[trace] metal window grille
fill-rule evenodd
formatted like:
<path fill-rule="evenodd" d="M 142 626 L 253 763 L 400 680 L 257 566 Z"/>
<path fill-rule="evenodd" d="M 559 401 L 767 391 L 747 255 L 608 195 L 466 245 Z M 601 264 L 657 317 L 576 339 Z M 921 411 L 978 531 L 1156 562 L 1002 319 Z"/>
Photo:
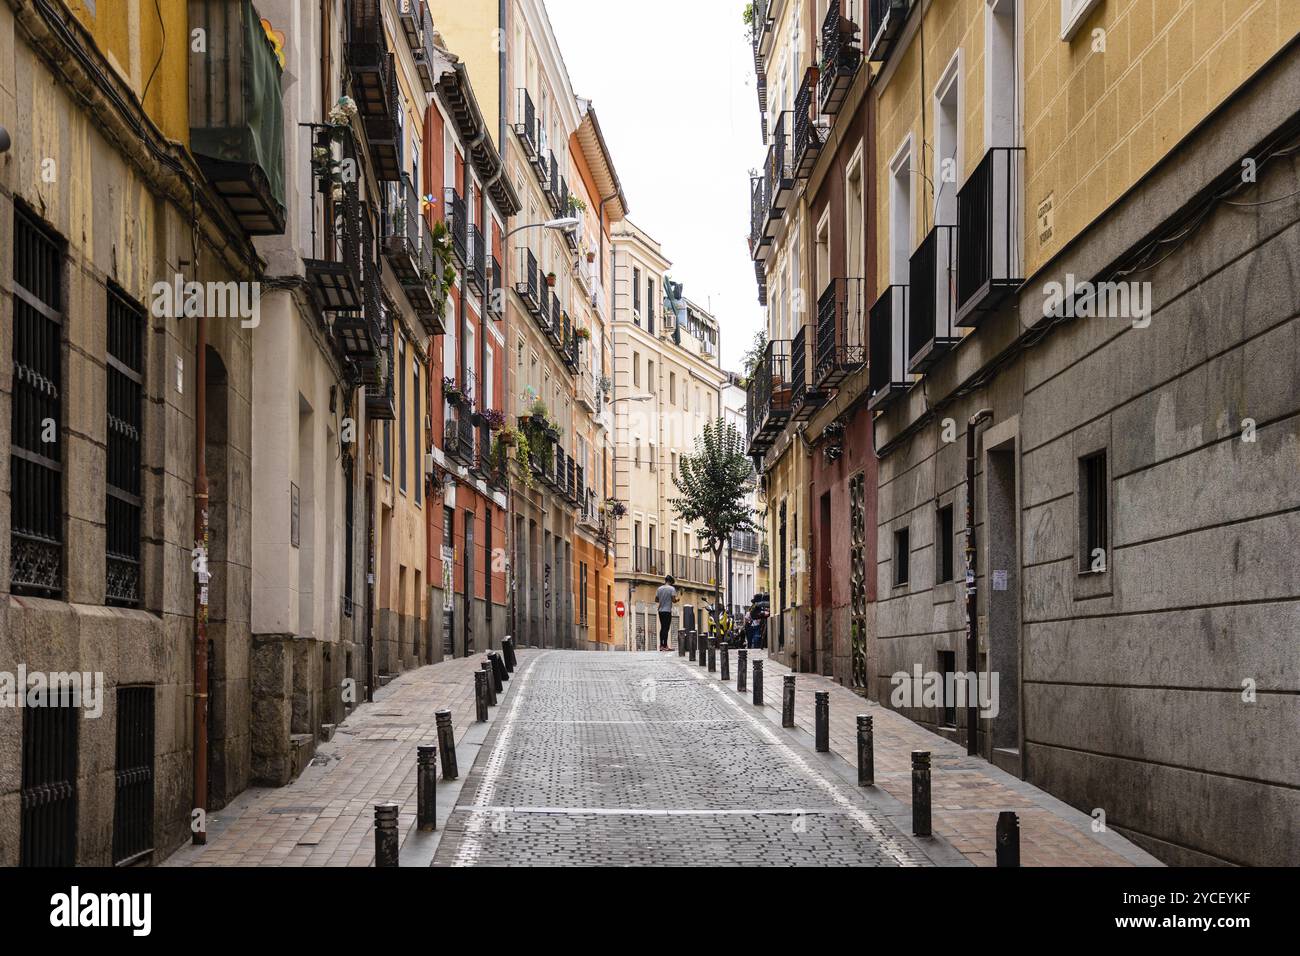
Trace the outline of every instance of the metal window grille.
<path fill-rule="evenodd" d="M 107 403 L 107 433 L 108 437 L 106 511 L 106 603 L 133 607 L 139 604 L 141 595 L 140 567 L 141 559 L 143 385 L 145 331 L 145 315 L 143 309 L 111 287 L 108 292 Z"/>
<path fill-rule="evenodd" d="M 343 469 L 345 488 L 345 548 L 343 605 L 345 616 L 352 616 L 355 600 L 355 571 L 354 567 L 355 555 L 355 489 L 353 459 L 347 458 L 344 462 Z"/>
<path fill-rule="evenodd" d="M 908 527 L 894 532 L 894 565 L 893 582 L 895 586 L 905 585 L 909 582 L 910 540 L 910 535 Z"/>
<path fill-rule="evenodd" d="M 936 541 L 938 558 L 936 583 L 952 582 L 954 575 L 954 510 L 952 505 L 948 505 L 939 509 L 937 514 Z"/>
<path fill-rule="evenodd" d="M 62 252 L 60 244 L 22 210 L 16 208 L 13 248 L 13 379 L 11 473 L 11 592 L 59 598 L 63 590 L 62 401 Z"/>
<path fill-rule="evenodd" d="M 116 733 L 116 786 L 113 831 L 113 859 L 116 866 L 132 862 L 153 850 L 155 721 L 155 689 L 151 686 L 119 688 L 117 692 Z"/>
<path fill-rule="evenodd" d="M 1102 567 L 1108 566 L 1108 525 L 1107 462 L 1105 451 L 1083 458 L 1081 465 L 1084 490 L 1083 502 L 1085 510 L 1082 517 L 1085 542 L 1084 552 L 1081 556 L 1081 566 L 1085 571 L 1093 568 L 1095 552 L 1102 551 Z"/>
<path fill-rule="evenodd" d="M 23 708 L 23 723 L 20 864 L 24 866 L 67 867 L 75 864 L 77 804 L 77 708 L 73 707 L 70 689 L 51 692 L 57 696 L 53 706 Z"/>

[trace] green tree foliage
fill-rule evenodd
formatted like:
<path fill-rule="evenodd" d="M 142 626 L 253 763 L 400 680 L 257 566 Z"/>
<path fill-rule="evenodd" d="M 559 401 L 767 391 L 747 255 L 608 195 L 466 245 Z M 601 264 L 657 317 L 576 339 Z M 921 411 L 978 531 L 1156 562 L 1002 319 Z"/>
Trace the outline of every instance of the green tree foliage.
<path fill-rule="evenodd" d="M 720 604 L 722 553 L 734 532 L 756 531 L 746 497 L 752 486 L 753 466 L 745 454 L 743 439 L 734 425 L 718 419 L 705 423 L 702 434 L 696 439 L 696 454 L 681 456 L 678 473 L 672 477 L 680 496 L 669 499 L 671 504 L 683 522 L 700 526 L 701 550 L 712 551 L 715 561 L 715 602 Z"/>

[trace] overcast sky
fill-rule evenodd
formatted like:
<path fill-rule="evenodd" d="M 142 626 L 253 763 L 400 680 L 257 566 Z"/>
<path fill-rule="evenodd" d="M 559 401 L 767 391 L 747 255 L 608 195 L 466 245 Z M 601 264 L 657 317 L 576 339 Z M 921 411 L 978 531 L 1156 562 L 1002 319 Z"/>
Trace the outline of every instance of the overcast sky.
<path fill-rule="evenodd" d="M 720 324 L 723 368 L 739 370 L 740 358 L 762 321 L 753 267 L 746 248 L 749 225 L 748 169 L 762 166 L 763 148 L 751 53 L 742 19 L 742 0 L 658 0 L 653 4 L 631 0 L 544 0 L 576 94 L 593 102 L 628 202 L 631 220 L 660 242 L 672 265 L 671 276 L 691 299 L 712 309 Z"/>

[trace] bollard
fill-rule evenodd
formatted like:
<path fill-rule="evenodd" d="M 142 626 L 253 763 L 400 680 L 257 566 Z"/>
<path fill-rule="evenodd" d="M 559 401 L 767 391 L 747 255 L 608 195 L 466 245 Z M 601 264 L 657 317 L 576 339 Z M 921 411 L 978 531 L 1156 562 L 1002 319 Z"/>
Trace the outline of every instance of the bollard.
<path fill-rule="evenodd" d="M 680 629 L 676 632 L 677 640 L 677 652 L 679 657 L 683 657 L 687 652 L 688 631 Z"/>
<path fill-rule="evenodd" d="M 1020 829 L 1017 814 L 1011 811 L 1001 811 L 999 815 L 996 827 L 996 867 L 1020 867 Z"/>
<path fill-rule="evenodd" d="M 717 668 L 716 660 L 717 654 L 716 639 L 710 638 L 708 642 L 708 648 L 707 671 L 711 673 L 715 672 Z"/>
<path fill-rule="evenodd" d="M 829 752 L 829 692 L 815 692 L 815 748 L 817 752 L 824 753 Z"/>
<path fill-rule="evenodd" d="M 502 645 L 502 649 L 504 657 L 504 662 L 509 673 L 513 673 L 517 665 L 517 660 L 515 654 L 513 637 L 508 636 L 503 639 Z"/>
<path fill-rule="evenodd" d="M 707 666 L 708 650 L 708 640 L 706 636 L 697 633 L 698 663 L 701 667 Z"/>
<path fill-rule="evenodd" d="M 755 706 L 762 706 L 764 702 L 763 683 L 763 659 L 755 659 L 753 662 L 753 692 L 752 701 Z"/>
<path fill-rule="evenodd" d="M 917 836 L 931 836 L 931 753 L 926 751 L 912 751 L 912 805 L 913 833 Z"/>
<path fill-rule="evenodd" d="M 456 755 L 454 731 L 451 711 L 447 709 L 436 710 L 435 715 L 439 747 L 441 754 L 443 780 L 454 780 L 458 778 L 458 771 Z"/>
<path fill-rule="evenodd" d="M 495 680 L 495 689 L 496 693 L 500 694 L 504 692 L 504 683 L 510 679 L 502 657 L 497 651 L 489 651 L 488 658 L 492 664 Z"/>
<path fill-rule="evenodd" d="M 873 718 L 869 715 L 861 714 L 857 716 L 858 762 L 858 786 L 863 787 L 874 786 Z"/>
<path fill-rule="evenodd" d="M 795 675 L 785 675 L 783 684 L 782 727 L 792 729 L 795 725 L 794 715 L 795 699 Z"/>
<path fill-rule="evenodd" d="M 747 662 L 747 650 L 743 648 L 738 650 L 737 671 L 737 690 L 740 694 L 746 692 Z"/>
<path fill-rule="evenodd" d="M 437 767 L 437 745 L 418 745 L 417 750 L 417 828 L 422 831 L 436 830 L 436 789 Z"/>
<path fill-rule="evenodd" d="M 495 691 L 495 677 L 490 660 L 484 660 L 481 664 L 480 670 L 485 674 L 486 679 L 485 684 L 487 692 L 486 696 L 489 706 L 495 707 L 498 703 Z"/>
<path fill-rule="evenodd" d="M 399 867 L 398 803 L 390 802 L 374 804 L 375 822 L 375 867 Z"/>
<path fill-rule="evenodd" d="M 480 670 L 474 673 L 475 687 L 476 718 L 478 722 L 486 722 L 488 718 L 488 677 L 486 671 Z"/>
<path fill-rule="evenodd" d="M 729 663 L 729 647 L 724 643 L 720 649 L 720 679 L 725 682 L 730 680 Z"/>

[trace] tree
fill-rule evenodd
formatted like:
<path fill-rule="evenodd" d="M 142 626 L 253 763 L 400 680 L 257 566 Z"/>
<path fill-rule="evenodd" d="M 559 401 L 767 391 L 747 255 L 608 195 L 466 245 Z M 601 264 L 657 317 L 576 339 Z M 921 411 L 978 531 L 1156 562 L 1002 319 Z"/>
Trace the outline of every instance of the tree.
<path fill-rule="evenodd" d="M 683 522 L 699 525 L 702 529 L 700 550 L 712 551 L 715 561 L 715 605 L 721 605 L 722 552 L 734 532 L 757 530 L 752 520 L 746 494 L 752 489 L 753 466 L 745 453 L 742 438 L 736 427 L 720 418 L 705 423 L 703 432 L 696 440 L 696 454 L 682 456 L 679 461 L 679 472 L 671 477 L 681 495 L 669 501 Z"/>
<path fill-rule="evenodd" d="M 742 358 L 742 387 L 748 388 L 749 382 L 755 370 L 761 362 L 768 345 L 766 330 L 761 328 L 755 333 L 751 345 Z"/>

